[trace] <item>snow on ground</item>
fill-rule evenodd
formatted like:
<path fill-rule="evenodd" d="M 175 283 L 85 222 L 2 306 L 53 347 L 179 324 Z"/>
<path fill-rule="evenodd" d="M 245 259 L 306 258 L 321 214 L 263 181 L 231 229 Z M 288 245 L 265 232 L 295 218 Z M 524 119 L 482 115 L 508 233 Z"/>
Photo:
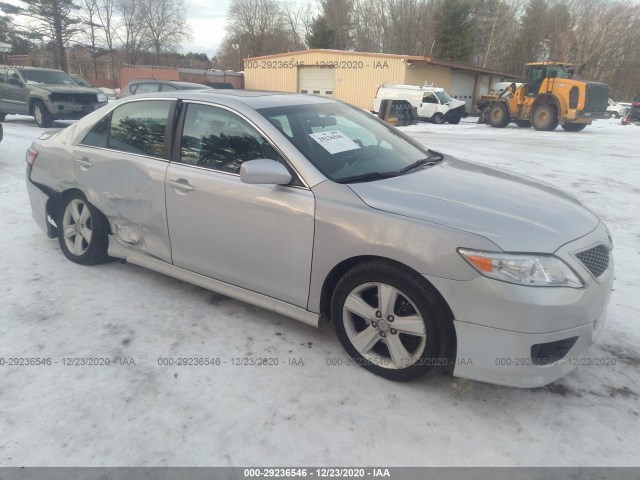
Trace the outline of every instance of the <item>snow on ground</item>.
<path fill-rule="evenodd" d="M 434 374 L 412 384 L 391 383 L 353 366 L 327 366 L 331 359 L 347 360 L 330 326 L 320 331 L 280 316 L 131 265 L 115 263 L 94 267 L 81 267 L 64 259 L 55 240 L 48 240 L 32 220 L 24 182 L 24 151 L 40 131 L 29 118 L 8 117 L 0 150 L 0 269 L 0 358 L 23 357 L 52 358 L 52 366 L 0 366 L 0 466 L 244 466 L 248 465 L 507 466 L 627 466 L 640 464 L 640 354 L 640 279 L 640 128 L 602 120 L 580 133 L 542 132 L 512 128 L 500 130 L 466 121 L 457 126 L 422 124 L 404 130 L 431 148 L 467 159 L 524 173 L 566 189 L 606 220 L 616 244 L 617 279 L 604 332 L 589 357 L 608 365 L 584 366 L 550 386 L 535 390 L 506 388 Z M 158 365 L 158 357 L 219 357 L 223 365 L 184 367 Z M 64 357 L 90 357 L 133 360 L 135 365 L 63 366 Z M 234 357 L 278 358 L 278 366 L 232 366 Z M 289 366 L 289 359 L 301 360 L 305 365 Z"/>

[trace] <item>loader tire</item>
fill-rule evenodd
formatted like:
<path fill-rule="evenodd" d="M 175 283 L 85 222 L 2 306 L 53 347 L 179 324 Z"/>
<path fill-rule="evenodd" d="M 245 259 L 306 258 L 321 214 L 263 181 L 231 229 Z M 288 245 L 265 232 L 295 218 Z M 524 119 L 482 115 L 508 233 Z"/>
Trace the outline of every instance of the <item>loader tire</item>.
<path fill-rule="evenodd" d="M 496 102 L 490 107 L 488 116 L 490 125 L 495 128 L 503 128 L 507 126 L 510 122 L 510 116 L 507 105 L 503 102 Z"/>
<path fill-rule="evenodd" d="M 541 131 L 551 131 L 556 129 L 559 122 L 557 109 L 554 105 L 546 104 L 537 106 L 533 112 L 532 117 L 532 124 L 535 129 Z"/>

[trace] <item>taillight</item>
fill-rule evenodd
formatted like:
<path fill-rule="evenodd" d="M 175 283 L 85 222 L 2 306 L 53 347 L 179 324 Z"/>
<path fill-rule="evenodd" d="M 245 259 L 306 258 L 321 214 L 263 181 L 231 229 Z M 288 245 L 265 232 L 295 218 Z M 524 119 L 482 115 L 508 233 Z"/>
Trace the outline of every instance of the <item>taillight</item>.
<path fill-rule="evenodd" d="M 39 152 L 32 148 L 29 148 L 26 153 L 26 161 L 29 166 L 33 166 L 36 160 Z"/>

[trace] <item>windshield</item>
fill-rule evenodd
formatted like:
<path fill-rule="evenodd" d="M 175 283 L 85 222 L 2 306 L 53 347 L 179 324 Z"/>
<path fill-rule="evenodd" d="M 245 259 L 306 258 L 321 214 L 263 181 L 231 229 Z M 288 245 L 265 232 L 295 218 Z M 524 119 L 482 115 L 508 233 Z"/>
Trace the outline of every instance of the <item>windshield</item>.
<path fill-rule="evenodd" d="M 376 175 L 393 176 L 403 174 L 403 170 L 421 160 L 434 157 L 427 149 L 404 137 L 401 133 L 370 114 L 353 107 L 339 103 L 327 103 L 277 107 L 257 110 L 280 130 L 311 162 L 314 166 L 330 179 L 337 182 L 346 181 L 350 178 L 372 176 L 359 181 L 373 180 Z"/>
<path fill-rule="evenodd" d="M 94 86 L 84 79 L 79 77 L 72 77 L 74 80 L 78 85 L 92 88 Z"/>
<path fill-rule="evenodd" d="M 65 85 L 77 86 L 77 84 L 72 77 L 61 71 L 47 70 L 26 69 L 21 71 L 22 76 L 27 84 Z"/>
<path fill-rule="evenodd" d="M 445 104 L 453 100 L 453 98 L 449 96 L 446 92 L 442 91 L 443 92 L 434 92 L 435 94 L 439 99 L 442 104 Z"/>

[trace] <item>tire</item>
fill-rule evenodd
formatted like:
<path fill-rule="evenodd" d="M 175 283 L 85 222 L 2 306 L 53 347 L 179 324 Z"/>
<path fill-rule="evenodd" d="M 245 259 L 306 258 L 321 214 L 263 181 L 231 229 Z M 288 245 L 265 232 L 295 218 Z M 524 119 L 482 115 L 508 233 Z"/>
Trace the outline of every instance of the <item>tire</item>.
<path fill-rule="evenodd" d="M 541 131 L 552 131 L 557 128 L 559 121 L 556 106 L 547 104 L 545 105 L 541 105 L 535 108 L 532 115 L 532 124 L 535 129 Z"/>
<path fill-rule="evenodd" d="M 586 123 L 566 123 L 560 126 L 566 131 L 569 132 L 579 132 L 585 129 L 587 125 Z"/>
<path fill-rule="evenodd" d="M 515 120 L 516 125 L 521 128 L 529 128 L 533 125 L 532 124 L 530 121 L 526 120 Z"/>
<path fill-rule="evenodd" d="M 48 128 L 52 126 L 53 120 L 52 116 L 42 101 L 38 100 L 34 103 L 33 111 L 34 117 L 37 125 L 42 128 Z"/>
<path fill-rule="evenodd" d="M 58 217 L 58 238 L 61 250 L 66 257 L 73 262 L 83 265 L 92 265 L 107 262 L 110 258 L 107 253 L 108 245 L 109 224 L 104 215 L 88 202 L 85 196 L 79 192 L 73 192 L 62 197 Z"/>
<path fill-rule="evenodd" d="M 451 318 L 445 314 L 438 295 L 423 277 L 394 264 L 379 260 L 372 260 L 355 266 L 343 276 L 336 286 L 332 299 L 331 312 L 336 333 L 344 349 L 357 363 L 375 374 L 394 381 L 412 381 L 424 376 L 435 366 L 446 364 L 449 326 L 453 328 Z M 379 309 L 378 297 L 390 299 L 395 298 L 393 304 Z"/>
<path fill-rule="evenodd" d="M 433 123 L 438 124 L 443 124 L 445 120 L 444 121 L 444 116 L 442 113 L 438 112 L 434 114 L 431 119 Z"/>
<path fill-rule="evenodd" d="M 457 116 L 453 117 L 452 117 L 447 120 L 449 124 L 459 124 L 461 120 L 461 117 Z"/>
<path fill-rule="evenodd" d="M 503 102 L 495 102 L 490 106 L 488 115 L 489 123 L 492 127 L 497 128 L 503 128 L 507 126 L 510 122 L 510 116 L 507 105 Z"/>
<path fill-rule="evenodd" d="M 4 122 L 6 117 L 6 114 L 1 112 L 0 113 L 0 122 Z"/>

